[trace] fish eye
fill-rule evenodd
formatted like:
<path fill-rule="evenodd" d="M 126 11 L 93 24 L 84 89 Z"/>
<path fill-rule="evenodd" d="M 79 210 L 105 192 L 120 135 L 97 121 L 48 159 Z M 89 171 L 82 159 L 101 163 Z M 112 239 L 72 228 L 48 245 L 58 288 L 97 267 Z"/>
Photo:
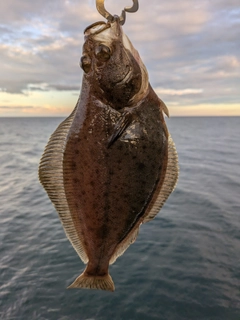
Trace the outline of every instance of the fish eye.
<path fill-rule="evenodd" d="M 108 60 L 109 60 L 109 59 L 111 55 L 111 49 L 107 46 L 103 44 L 101 44 L 95 48 L 95 55 L 100 61 L 104 62 Z"/>
<path fill-rule="evenodd" d="M 87 55 L 83 55 L 80 60 L 80 66 L 86 74 L 87 73 L 90 71 L 91 67 L 91 60 Z"/>

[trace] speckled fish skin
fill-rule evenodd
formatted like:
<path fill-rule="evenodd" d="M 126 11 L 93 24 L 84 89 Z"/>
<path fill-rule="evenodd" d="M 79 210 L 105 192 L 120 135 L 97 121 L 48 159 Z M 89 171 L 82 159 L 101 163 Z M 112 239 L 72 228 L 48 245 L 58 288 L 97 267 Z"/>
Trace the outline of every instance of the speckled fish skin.
<path fill-rule="evenodd" d="M 163 111 L 167 112 L 166 106 L 157 96 L 149 84 L 147 72 L 137 52 L 123 32 L 117 17 L 112 23 L 97 23 L 85 29 L 85 40 L 81 62 L 84 73 L 80 98 L 73 112 L 57 129 L 50 139 L 40 163 L 39 172 L 40 180 L 57 210 L 66 233 L 73 246 L 87 266 L 85 270 L 73 283 L 69 288 L 91 288 L 114 291 L 114 285 L 108 271 L 110 263 L 114 262 L 136 238 L 140 225 L 154 218 L 175 186 L 178 174 L 177 154 L 164 120 Z"/>

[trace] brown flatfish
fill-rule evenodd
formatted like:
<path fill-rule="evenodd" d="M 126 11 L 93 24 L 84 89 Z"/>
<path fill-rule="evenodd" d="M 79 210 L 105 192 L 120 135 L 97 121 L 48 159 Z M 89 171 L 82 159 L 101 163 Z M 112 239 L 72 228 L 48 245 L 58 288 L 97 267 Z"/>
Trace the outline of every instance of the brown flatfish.
<path fill-rule="evenodd" d="M 40 162 L 39 171 L 39 178 L 59 214 L 62 225 L 68 238 L 81 259 L 87 266 L 83 273 L 71 284 L 69 288 L 90 288 L 114 291 L 114 284 L 108 271 L 109 267 L 135 240 L 141 224 L 147 222 L 155 217 L 174 188 L 178 177 L 178 159 L 176 149 L 166 126 L 163 113 L 168 114 L 167 108 L 155 93 L 149 83 L 147 71 L 139 55 L 123 31 L 117 17 L 109 23 L 99 22 L 86 28 L 81 65 L 84 72 L 80 97 L 75 108 L 69 117 L 62 122 L 50 138 Z"/>

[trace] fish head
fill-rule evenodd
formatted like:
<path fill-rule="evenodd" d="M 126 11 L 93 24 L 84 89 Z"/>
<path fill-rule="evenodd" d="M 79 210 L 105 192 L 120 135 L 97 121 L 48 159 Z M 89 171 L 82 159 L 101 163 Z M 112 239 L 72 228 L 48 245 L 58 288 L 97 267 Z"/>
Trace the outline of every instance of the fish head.
<path fill-rule="evenodd" d="M 128 38 L 124 33 L 120 23 L 119 18 L 116 17 L 113 22 L 98 22 L 86 28 L 84 33 L 85 37 L 85 42 L 83 46 L 83 53 L 81 59 L 81 66 L 84 72 L 84 77 L 92 88 L 95 96 L 101 100 L 105 99 L 110 106 L 117 110 L 127 107 L 133 106 L 147 94 L 148 84 L 148 73 L 137 51 L 133 46 Z"/>

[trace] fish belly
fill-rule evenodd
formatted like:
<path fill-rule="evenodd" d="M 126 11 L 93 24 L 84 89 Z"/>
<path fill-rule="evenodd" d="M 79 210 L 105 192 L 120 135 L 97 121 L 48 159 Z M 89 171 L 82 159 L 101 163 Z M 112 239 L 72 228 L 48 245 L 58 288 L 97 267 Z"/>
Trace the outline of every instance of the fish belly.
<path fill-rule="evenodd" d="M 146 117 L 141 113 L 112 146 L 108 149 L 108 141 L 116 121 L 116 114 L 107 108 L 89 109 L 80 128 L 76 131 L 78 116 L 73 120 L 72 129 L 70 127 L 63 160 L 63 171 L 65 192 L 74 225 L 82 240 L 83 246 L 89 261 L 86 273 L 90 276 L 103 276 L 108 274 L 109 261 L 123 241 L 139 227 L 158 184 L 166 169 L 167 145 L 167 138 L 160 118 L 161 114 L 159 108 Z"/>

